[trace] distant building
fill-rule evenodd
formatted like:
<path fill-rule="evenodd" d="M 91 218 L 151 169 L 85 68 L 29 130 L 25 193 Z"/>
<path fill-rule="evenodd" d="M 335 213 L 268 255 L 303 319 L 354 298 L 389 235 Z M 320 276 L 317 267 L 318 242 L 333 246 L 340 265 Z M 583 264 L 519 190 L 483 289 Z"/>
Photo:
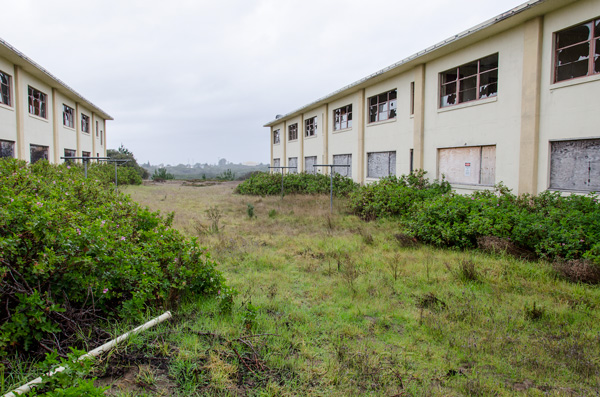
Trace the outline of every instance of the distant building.
<path fill-rule="evenodd" d="M 90 102 L 43 68 L 4 41 L 0 39 L 0 157 L 13 157 L 33 163 L 41 159 L 46 159 L 52 163 L 60 163 L 63 156 L 72 156 L 89 157 L 106 156 L 106 120 L 113 120 L 111 116 Z"/>
<path fill-rule="evenodd" d="M 446 177 L 457 191 L 467 192 L 489 188 L 500 181 L 518 193 L 538 193 L 547 189 L 579 192 L 600 191 L 600 0 L 534 0 L 524 4 L 334 92 L 301 108 L 277 117 L 264 126 L 270 128 L 271 166 L 296 166 L 298 171 L 329 171 L 312 167 L 318 163 L 351 165 L 336 170 L 362 184 L 385 176 L 407 174 L 416 169 L 425 169 L 431 177 Z"/>

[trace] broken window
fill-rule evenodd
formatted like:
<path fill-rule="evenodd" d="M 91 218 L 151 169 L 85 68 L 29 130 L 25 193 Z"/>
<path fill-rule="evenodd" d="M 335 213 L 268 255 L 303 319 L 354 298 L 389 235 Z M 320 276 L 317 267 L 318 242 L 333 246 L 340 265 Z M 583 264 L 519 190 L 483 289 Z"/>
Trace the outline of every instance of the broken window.
<path fill-rule="evenodd" d="M 445 177 L 447 181 L 453 184 L 482 185 L 491 186 L 495 184 L 496 145 L 489 146 L 477 146 L 439 149 L 438 152 L 439 165 L 438 170 L 438 178 Z"/>
<path fill-rule="evenodd" d="M 43 118 L 47 118 L 47 95 L 32 87 L 28 86 L 29 113 Z"/>
<path fill-rule="evenodd" d="M 291 167 L 295 167 L 293 168 L 289 168 L 288 171 L 290 173 L 297 173 L 298 171 L 298 157 L 292 157 L 288 158 L 288 166 Z"/>
<path fill-rule="evenodd" d="M 278 129 L 273 131 L 273 143 L 275 144 L 279 144 L 280 142 L 280 130 Z"/>
<path fill-rule="evenodd" d="M 8 157 L 9 158 L 13 158 L 14 156 L 14 143 L 15 142 L 11 141 L 0 140 L 0 158 Z"/>
<path fill-rule="evenodd" d="M 89 133 L 90 124 L 90 120 L 89 116 L 82 114 L 81 117 L 81 131 L 87 133 Z"/>
<path fill-rule="evenodd" d="M 91 153 L 90 152 L 82 151 L 82 157 L 84 157 L 83 162 L 89 162 L 89 158 L 88 160 L 87 158 L 91 157 Z"/>
<path fill-rule="evenodd" d="M 76 155 L 76 150 L 68 149 L 65 148 L 64 151 L 64 157 L 75 157 Z M 70 159 L 65 159 L 65 162 L 68 163 L 72 163 L 72 160 Z"/>
<path fill-rule="evenodd" d="M 307 137 L 316 136 L 317 130 L 317 118 L 316 116 L 305 120 L 305 137 Z"/>
<path fill-rule="evenodd" d="M 310 173 L 316 173 L 317 169 L 313 166 L 317 163 L 317 156 L 308 156 L 306 157 L 305 158 L 305 166 L 304 168 L 305 172 Z"/>
<path fill-rule="evenodd" d="M 11 98 L 11 84 L 12 86 L 11 76 L 1 71 L 0 72 L 0 103 L 5 104 L 3 105 L 11 106 L 12 101 Z"/>
<path fill-rule="evenodd" d="M 333 171 L 334 172 L 346 177 L 352 178 L 352 154 L 343 154 L 339 155 L 333 155 L 333 165 L 347 165 L 350 167 L 332 167 Z"/>
<path fill-rule="evenodd" d="M 386 177 L 392 175 L 396 175 L 396 151 L 391 151 L 389 152 L 377 152 L 367 153 L 367 178 L 377 178 Z"/>
<path fill-rule="evenodd" d="M 295 123 L 288 126 L 288 137 L 289 141 L 297 140 L 298 138 L 298 125 L 299 124 Z"/>
<path fill-rule="evenodd" d="M 73 128 L 74 128 L 74 109 L 70 107 L 65 104 L 63 104 L 63 124 L 68 127 Z"/>
<path fill-rule="evenodd" d="M 577 26 L 566 29 L 555 34 L 555 74 L 554 81 L 558 82 L 584 76 L 600 73 L 600 18 Z"/>
<path fill-rule="evenodd" d="M 575 140 L 551 142 L 550 184 L 550 188 L 560 190 L 593 191 L 600 192 L 600 139 L 584 139 L 582 140 Z"/>
<path fill-rule="evenodd" d="M 368 98 L 369 108 L 369 123 L 371 123 L 396 118 L 397 108 L 397 89 L 396 89 Z"/>
<path fill-rule="evenodd" d="M 281 165 L 281 163 L 280 158 L 276 158 L 274 159 L 273 160 L 273 167 L 280 167 Z"/>
<path fill-rule="evenodd" d="M 351 104 L 340 108 L 333 111 L 334 119 L 334 130 L 338 130 L 350 128 L 352 127 L 352 106 Z"/>
<path fill-rule="evenodd" d="M 48 146 L 32 145 L 34 144 L 30 145 L 30 163 L 33 164 L 41 160 L 48 160 Z"/>
<path fill-rule="evenodd" d="M 480 59 L 443 72 L 440 75 L 441 88 L 440 91 L 440 107 L 445 107 L 475 100 L 492 97 L 497 95 L 498 81 L 498 53 Z"/>

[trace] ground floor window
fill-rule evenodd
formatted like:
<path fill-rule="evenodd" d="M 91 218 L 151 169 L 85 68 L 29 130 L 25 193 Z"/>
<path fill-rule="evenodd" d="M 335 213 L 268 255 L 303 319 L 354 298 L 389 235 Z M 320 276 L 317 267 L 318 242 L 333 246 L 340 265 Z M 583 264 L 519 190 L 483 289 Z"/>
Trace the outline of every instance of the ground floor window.
<path fill-rule="evenodd" d="M 305 158 L 305 166 L 304 168 L 305 172 L 310 173 L 316 173 L 317 169 L 313 166 L 317 163 L 317 156 L 308 156 L 306 157 Z"/>
<path fill-rule="evenodd" d="M 72 163 L 73 160 L 67 158 L 70 157 L 75 157 L 76 155 L 76 150 L 64 148 L 64 157 L 66 157 L 65 162 L 70 163 Z"/>
<path fill-rule="evenodd" d="M 487 185 L 491 186 L 495 184 L 496 145 L 478 146 L 438 149 L 438 178 L 445 177 L 447 181 L 453 184 L 482 185 Z"/>
<path fill-rule="evenodd" d="M 280 158 L 276 158 L 274 159 L 273 160 L 273 167 L 280 167 L 281 165 L 281 163 Z M 275 170 L 278 171 L 280 170 Z"/>
<path fill-rule="evenodd" d="M 14 156 L 14 142 L 10 141 L 0 140 L 0 158 L 8 157 L 13 158 Z"/>
<path fill-rule="evenodd" d="M 593 191 L 600 192 L 600 139 L 584 139 L 580 140 L 558 141 L 550 143 L 550 188 L 560 190 Z"/>
<path fill-rule="evenodd" d="M 90 152 L 82 151 L 82 157 L 84 157 L 83 161 L 85 162 L 89 162 L 89 158 L 88 160 L 87 158 L 91 157 L 91 153 Z"/>
<path fill-rule="evenodd" d="M 295 167 L 293 168 L 289 168 L 288 171 L 290 173 L 297 173 L 298 171 L 298 157 L 292 157 L 288 158 L 288 166 L 291 167 Z"/>
<path fill-rule="evenodd" d="M 338 155 L 333 155 L 333 165 L 347 165 L 350 167 L 333 167 L 333 172 L 337 173 L 345 177 L 352 178 L 352 154 L 342 154 Z"/>
<path fill-rule="evenodd" d="M 386 177 L 392 175 L 396 175 L 396 151 L 390 151 L 388 152 L 377 152 L 367 153 L 367 178 L 377 178 Z"/>
<path fill-rule="evenodd" d="M 33 145 L 30 145 L 30 163 L 33 164 L 41 160 L 48 160 L 48 148 L 47 146 L 43 146 L 35 145 L 31 144 Z"/>

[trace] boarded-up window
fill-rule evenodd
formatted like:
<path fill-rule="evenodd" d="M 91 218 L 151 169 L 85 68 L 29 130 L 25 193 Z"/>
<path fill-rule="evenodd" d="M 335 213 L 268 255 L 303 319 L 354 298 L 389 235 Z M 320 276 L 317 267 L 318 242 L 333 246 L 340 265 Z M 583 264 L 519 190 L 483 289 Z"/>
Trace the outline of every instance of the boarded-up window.
<path fill-rule="evenodd" d="M 280 167 L 281 165 L 281 163 L 280 158 L 275 158 L 273 161 L 273 167 Z"/>
<path fill-rule="evenodd" d="M 288 166 L 291 167 L 295 167 L 293 168 L 289 168 L 288 171 L 290 173 L 297 173 L 298 171 L 297 166 L 298 168 L 298 158 L 296 157 L 291 157 L 289 158 L 288 159 Z"/>
<path fill-rule="evenodd" d="M 30 145 L 30 163 L 32 164 L 38 162 L 36 161 L 44 160 L 48 160 L 48 147 L 46 146 Z"/>
<path fill-rule="evenodd" d="M 308 156 L 306 157 L 305 158 L 305 166 L 304 168 L 305 172 L 310 173 L 316 173 L 317 169 L 313 166 L 317 163 L 317 156 Z"/>
<path fill-rule="evenodd" d="M 561 190 L 594 191 L 600 191 L 600 139 L 586 139 L 584 140 L 579 140 L 552 142 L 551 147 L 550 188 Z"/>
<path fill-rule="evenodd" d="M 396 151 L 391 151 L 389 152 L 375 152 L 367 154 L 367 161 L 368 165 L 367 172 L 367 178 L 377 178 L 386 177 L 392 175 L 396 175 Z"/>
<path fill-rule="evenodd" d="M 8 141 L 0 140 L 0 158 L 6 157 L 10 157 L 10 158 L 14 157 L 14 142 L 10 141 Z"/>
<path fill-rule="evenodd" d="M 439 149 L 438 157 L 439 159 L 439 168 L 438 177 L 441 178 L 443 174 L 446 179 L 453 184 L 484 185 L 495 185 L 495 169 L 496 145 L 492 146 L 479 146 Z"/>
<path fill-rule="evenodd" d="M 347 165 L 350 167 L 333 167 L 333 171 L 345 177 L 352 177 L 352 154 L 343 154 L 339 155 L 333 155 L 333 165 Z"/>

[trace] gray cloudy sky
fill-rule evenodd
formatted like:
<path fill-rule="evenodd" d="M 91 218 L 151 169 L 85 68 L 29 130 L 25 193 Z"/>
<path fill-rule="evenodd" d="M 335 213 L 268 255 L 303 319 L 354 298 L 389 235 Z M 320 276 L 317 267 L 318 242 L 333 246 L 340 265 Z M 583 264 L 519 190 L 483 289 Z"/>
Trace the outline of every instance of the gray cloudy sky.
<path fill-rule="evenodd" d="M 215 163 L 222 157 L 237 163 L 246 161 L 269 162 L 269 134 L 262 125 L 279 113 L 286 113 L 520 4 L 523 0 L 427 0 L 423 1 L 357 0 L 78 0 L 19 0 L 3 4 L 1 37 L 115 118 L 107 126 L 108 148 L 117 148 L 122 142 L 142 162 L 173 164 L 202 162 Z"/>

